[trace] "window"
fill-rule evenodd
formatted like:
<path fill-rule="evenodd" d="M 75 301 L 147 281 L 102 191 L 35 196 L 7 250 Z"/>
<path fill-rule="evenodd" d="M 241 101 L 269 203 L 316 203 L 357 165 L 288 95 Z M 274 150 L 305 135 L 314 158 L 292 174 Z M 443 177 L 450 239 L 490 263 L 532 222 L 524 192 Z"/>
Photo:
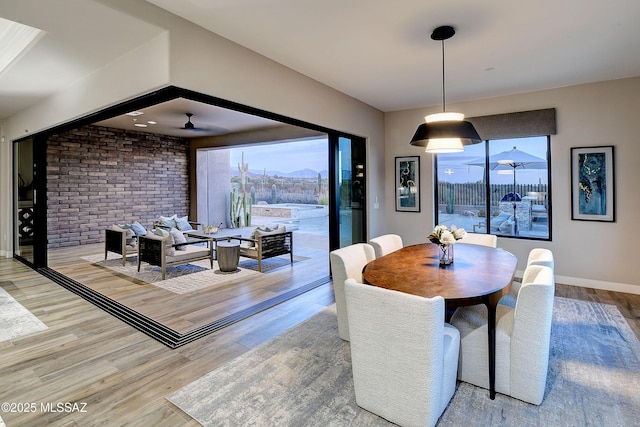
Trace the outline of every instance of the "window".
<path fill-rule="evenodd" d="M 465 147 L 464 153 L 442 154 L 437 155 L 435 161 L 435 175 L 436 223 L 464 228 L 468 232 L 496 234 L 500 236 L 547 240 L 551 240 L 550 227 L 551 214 L 550 195 L 550 136 L 537 136 L 533 137 L 489 140 L 479 144 Z"/>

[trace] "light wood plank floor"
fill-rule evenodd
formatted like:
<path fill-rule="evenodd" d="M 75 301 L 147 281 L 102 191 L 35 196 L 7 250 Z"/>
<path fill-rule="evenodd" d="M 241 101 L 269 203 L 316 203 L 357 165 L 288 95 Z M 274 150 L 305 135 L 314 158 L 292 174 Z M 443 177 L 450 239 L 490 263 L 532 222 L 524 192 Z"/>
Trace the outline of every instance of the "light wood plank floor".
<path fill-rule="evenodd" d="M 49 326 L 49 330 L 0 344 L 0 402 L 37 403 L 38 411 L 31 413 L 0 413 L 7 426 L 150 426 L 197 426 L 196 422 L 166 401 L 165 396 L 239 356 L 334 303 L 331 285 L 327 284 L 182 347 L 172 350 L 113 317 L 14 260 L 2 259 L 0 263 L 0 281 L 10 280 L 14 283 L 6 288 L 17 300 Z M 616 305 L 640 338 L 640 296 L 558 285 L 556 295 Z M 40 403 L 67 402 L 86 403 L 85 413 L 40 412 Z"/>
<path fill-rule="evenodd" d="M 117 273 L 112 270 L 99 267 L 80 257 L 91 255 L 104 256 L 104 247 L 102 243 L 49 250 L 49 267 L 161 324 L 166 326 L 179 333 L 184 334 L 212 323 L 227 316 L 286 293 L 313 281 L 329 276 L 328 238 L 295 232 L 294 237 L 294 255 L 309 258 L 295 263 L 292 267 L 286 266 L 267 273 L 233 283 L 206 288 L 180 295 Z"/>

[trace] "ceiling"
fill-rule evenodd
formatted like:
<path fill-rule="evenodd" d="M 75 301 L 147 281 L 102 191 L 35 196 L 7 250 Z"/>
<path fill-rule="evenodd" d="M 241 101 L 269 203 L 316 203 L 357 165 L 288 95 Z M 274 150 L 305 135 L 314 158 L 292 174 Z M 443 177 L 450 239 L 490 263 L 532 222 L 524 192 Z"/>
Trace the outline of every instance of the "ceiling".
<path fill-rule="evenodd" d="M 94 123 L 97 125 L 114 128 L 133 130 L 180 137 L 191 138 L 209 136 L 218 136 L 247 131 L 282 126 L 280 122 L 200 102 L 181 98 L 180 98 L 136 110 L 141 115 L 122 115 Z M 189 119 L 185 113 L 193 114 L 189 121 L 194 125 L 194 129 L 185 129 L 185 125 Z M 135 126 L 144 125 L 144 128 Z"/>
<path fill-rule="evenodd" d="M 180 0 L 137 0 L 142 5 L 154 4 L 383 111 L 391 111 L 440 104 L 442 99 L 441 44 L 428 38 L 432 29 L 440 25 L 453 25 L 458 33 L 446 43 L 446 96 L 449 103 L 628 77 L 640 76 L 640 27 L 636 22 L 640 14 L 640 2 L 636 0 L 538 0 L 534 2 L 517 2 L 510 0 L 405 0 L 394 2 L 386 0 Z M 0 16 L 45 30 L 45 36 L 0 76 L 0 121 L 63 89 L 161 33 L 164 29 L 109 7 L 108 0 L 23 0 L 19 1 L 0 0 Z M 195 113 L 193 121 L 210 128 L 233 126 L 204 121 L 222 112 L 195 111 L 201 106 L 181 104 L 171 107 L 175 120 L 169 127 L 181 127 L 186 121 L 185 112 Z"/>

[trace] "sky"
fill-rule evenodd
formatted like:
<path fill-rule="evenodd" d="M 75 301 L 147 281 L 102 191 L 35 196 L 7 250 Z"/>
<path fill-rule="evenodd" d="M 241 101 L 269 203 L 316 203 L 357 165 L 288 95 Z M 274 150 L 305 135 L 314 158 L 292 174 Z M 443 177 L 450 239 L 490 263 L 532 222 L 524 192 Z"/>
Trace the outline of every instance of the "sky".
<path fill-rule="evenodd" d="M 483 167 L 469 165 L 466 163 L 485 158 L 485 144 L 465 146 L 464 152 L 438 156 L 439 179 L 444 181 L 457 183 L 474 182 L 482 180 L 484 172 Z M 522 138 L 490 141 L 490 155 L 496 154 L 513 149 L 514 146 L 519 150 L 540 158 L 546 159 L 547 140 L 545 136 L 535 138 Z M 547 183 L 547 170 L 527 170 L 518 168 L 516 172 L 517 182 L 523 184 Z M 513 174 L 502 174 L 498 175 L 496 171 L 492 171 L 491 182 L 495 184 L 506 184 L 513 183 Z"/>
<path fill-rule="evenodd" d="M 317 139 L 286 143 L 249 146 L 230 149 L 230 160 L 232 168 L 236 168 L 242 159 L 242 152 L 244 152 L 244 162 L 248 164 L 251 171 L 275 170 L 286 173 L 304 169 L 311 169 L 319 172 L 328 169 L 328 143 L 327 138 Z"/>

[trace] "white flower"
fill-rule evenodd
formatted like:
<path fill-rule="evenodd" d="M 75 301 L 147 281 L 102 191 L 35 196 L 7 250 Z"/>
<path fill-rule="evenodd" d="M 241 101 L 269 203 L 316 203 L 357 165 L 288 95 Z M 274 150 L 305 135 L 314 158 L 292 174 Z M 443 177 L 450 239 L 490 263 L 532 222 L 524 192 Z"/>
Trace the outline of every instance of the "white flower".
<path fill-rule="evenodd" d="M 451 230 L 456 240 L 460 240 L 461 239 L 467 234 L 465 230 L 462 228 L 458 228 L 454 225 L 452 225 Z"/>
<path fill-rule="evenodd" d="M 447 226 L 443 225 L 437 225 L 434 229 L 432 233 L 427 236 L 428 240 L 434 244 L 443 245 L 452 245 L 458 240 L 462 239 L 466 235 L 466 231 L 462 228 L 458 228 L 453 224 L 450 231 Z"/>
<path fill-rule="evenodd" d="M 440 240 L 441 244 L 446 245 L 450 245 L 455 243 L 456 239 L 453 233 L 447 230 L 444 230 L 440 236 Z"/>

